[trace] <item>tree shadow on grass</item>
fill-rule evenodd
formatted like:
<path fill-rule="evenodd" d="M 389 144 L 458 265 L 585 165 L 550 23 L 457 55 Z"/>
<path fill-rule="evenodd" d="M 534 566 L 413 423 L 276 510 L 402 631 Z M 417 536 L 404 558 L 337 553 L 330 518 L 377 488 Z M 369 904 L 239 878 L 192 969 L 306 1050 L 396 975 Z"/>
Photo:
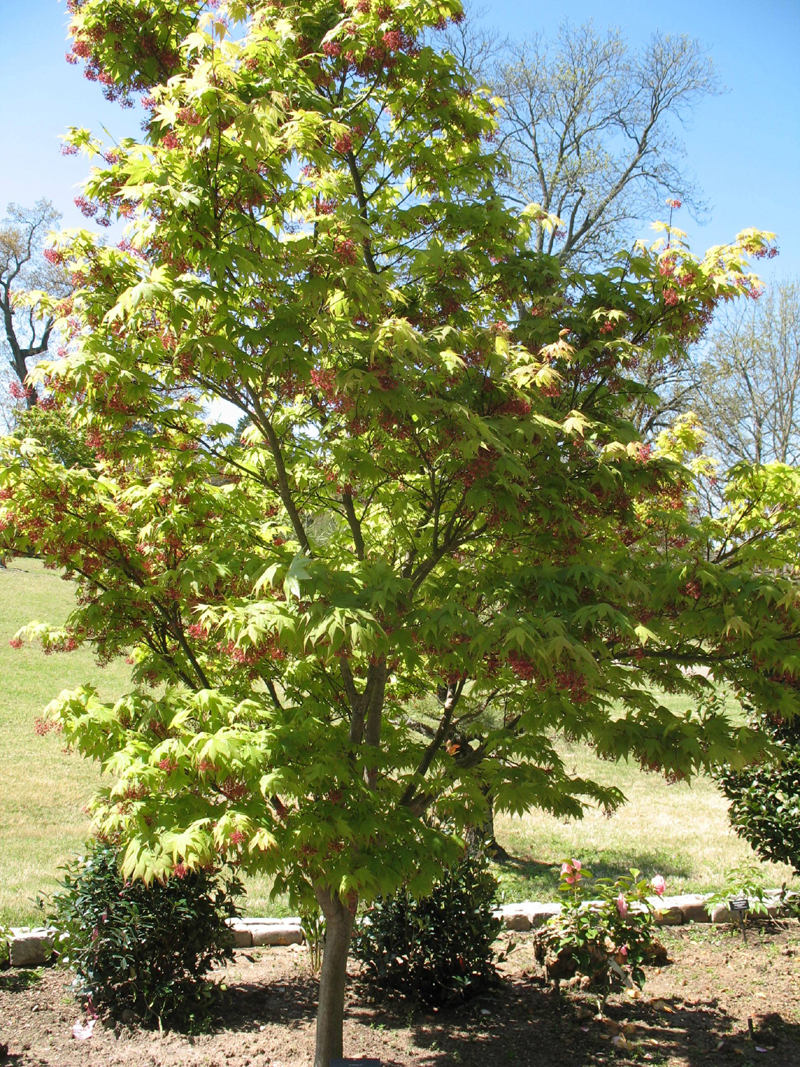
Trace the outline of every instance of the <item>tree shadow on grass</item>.
<path fill-rule="evenodd" d="M 689 878 L 692 874 L 692 868 L 678 857 L 667 858 L 662 854 L 651 852 L 616 851 L 612 856 L 595 861 L 587 860 L 584 865 L 591 870 L 593 876 L 614 880 L 621 875 L 629 873 L 632 868 L 642 871 L 646 874 L 657 872 L 667 878 Z M 528 882 L 554 895 L 560 883 L 560 868 L 562 860 L 554 861 L 541 861 L 526 857 L 510 855 L 494 862 L 500 878 L 511 876 L 516 883 Z"/>

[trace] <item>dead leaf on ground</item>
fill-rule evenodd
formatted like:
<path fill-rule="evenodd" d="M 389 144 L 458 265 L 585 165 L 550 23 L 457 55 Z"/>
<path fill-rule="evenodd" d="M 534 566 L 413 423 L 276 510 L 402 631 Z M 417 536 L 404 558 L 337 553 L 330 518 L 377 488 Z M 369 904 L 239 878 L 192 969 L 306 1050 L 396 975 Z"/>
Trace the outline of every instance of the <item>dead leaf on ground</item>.
<path fill-rule="evenodd" d="M 668 1013 L 674 1013 L 675 1009 L 665 1000 L 661 998 L 655 998 L 647 1002 L 651 1007 L 658 1011 L 664 1011 Z"/>

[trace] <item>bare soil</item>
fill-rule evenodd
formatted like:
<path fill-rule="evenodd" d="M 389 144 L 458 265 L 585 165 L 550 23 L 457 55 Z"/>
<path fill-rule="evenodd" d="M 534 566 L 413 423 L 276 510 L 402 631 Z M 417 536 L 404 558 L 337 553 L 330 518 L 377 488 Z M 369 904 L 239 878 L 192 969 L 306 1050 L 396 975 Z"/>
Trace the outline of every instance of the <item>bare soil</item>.
<path fill-rule="evenodd" d="M 736 929 L 698 925 L 661 931 L 671 963 L 651 970 L 642 997 L 612 996 L 601 1016 L 590 994 L 548 985 L 535 963 L 529 935 L 512 935 L 518 945 L 501 968 L 502 980 L 497 989 L 457 1009 L 421 1012 L 401 998 L 375 1000 L 354 968 L 349 991 L 345 1028 L 345 1051 L 348 1056 L 378 1059 L 383 1067 L 505 1067 L 591 1067 L 602 1064 L 658 1064 L 664 1067 L 725 1067 L 746 1063 L 800 1067 L 800 927 L 796 921 L 752 925 L 745 941 Z M 238 952 L 234 963 L 215 977 L 229 987 L 213 1032 L 196 1037 L 154 1031 L 98 1019 L 91 1039 L 78 1041 L 71 1032 L 76 1021 L 86 1022 L 71 994 L 69 974 L 54 967 L 37 972 L 0 971 L 0 1064 L 30 1067 L 112 1067 L 308 1067 L 312 1060 L 317 985 L 309 972 L 306 950 L 272 948 Z"/>

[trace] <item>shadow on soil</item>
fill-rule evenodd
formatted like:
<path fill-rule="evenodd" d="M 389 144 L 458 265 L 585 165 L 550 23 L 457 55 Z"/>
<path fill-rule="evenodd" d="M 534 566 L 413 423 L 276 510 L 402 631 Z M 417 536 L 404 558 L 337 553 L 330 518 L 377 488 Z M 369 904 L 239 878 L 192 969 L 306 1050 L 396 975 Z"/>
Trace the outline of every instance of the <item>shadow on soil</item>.
<path fill-rule="evenodd" d="M 0 992 L 19 993 L 37 984 L 42 978 L 42 970 L 22 968 L 24 969 L 9 969 L 0 971 Z M 4 1062 L 0 1058 L 0 1063 Z"/>
<path fill-rule="evenodd" d="M 592 1018 L 597 1006 L 588 997 L 564 996 L 536 979 L 528 980 L 511 981 L 491 996 L 484 996 L 459 1009 L 430 1014 L 416 1012 L 411 1015 L 400 1003 L 381 1003 L 381 1029 L 387 1033 L 404 1031 L 426 1067 L 501 1067 L 506 1064 L 523 1067 L 593 1067 L 611 1063 L 676 1063 L 692 1067 L 716 1067 L 755 1062 L 800 1065 L 800 1026 L 784 1021 L 778 1012 L 758 1018 L 753 1040 L 714 1002 L 684 1006 L 678 1001 L 635 1002 L 607 1006 L 603 1022 Z M 348 1008 L 348 1018 L 368 1026 L 375 1014 L 357 1004 Z M 382 1059 L 382 1067 L 404 1067 L 403 1057 Z M 770 1053 L 770 1058 L 755 1055 L 756 1051 Z"/>
<path fill-rule="evenodd" d="M 318 983 L 309 977 L 292 977 L 278 983 L 236 981 L 223 1003 L 224 1025 L 229 1028 L 245 1031 L 256 1031 L 266 1022 L 289 1028 L 307 1024 L 316 1014 Z"/>

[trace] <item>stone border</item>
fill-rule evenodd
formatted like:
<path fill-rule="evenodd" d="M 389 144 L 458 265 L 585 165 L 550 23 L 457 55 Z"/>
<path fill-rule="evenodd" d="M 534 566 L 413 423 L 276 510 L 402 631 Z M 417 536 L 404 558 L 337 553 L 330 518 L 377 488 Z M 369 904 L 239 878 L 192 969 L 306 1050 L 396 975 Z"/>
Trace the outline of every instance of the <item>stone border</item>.
<path fill-rule="evenodd" d="M 300 945 L 305 941 L 299 917 L 281 918 L 255 917 L 228 920 L 236 948 Z M 715 906 L 710 916 L 704 905 L 711 895 L 690 894 L 680 896 L 650 897 L 649 901 L 655 909 L 655 921 L 657 925 L 680 925 L 688 923 L 728 923 L 736 921 L 736 917 L 724 904 Z M 51 927 L 11 927 L 9 940 L 9 962 L 11 967 L 35 967 L 47 963 L 52 955 L 56 930 Z M 549 919 L 561 913 L 562 905 L 557 902 L 520 902 L 501 906 L 495 913 L 509 931 L 526 932 L 541 926 Z M 773 918 L 777 915 L 780 890 L 767 890 L 765 895 L 773 901 L 767 905 L 767 917 Z M 593 900 L 589 905 L 601 903 Z"/>
<path fill-rule="evenodd" d="M 713 894 L 688 894 L 679 896 L 649 897 L 649 902 L 654 908 L 656 925 L 682 925 L 688 923 L 727 923 L 738 921 L 736 917 L 724 904 L 717 905 L 709 915 L 705 905 Z M 538 903 L 533 901 L 503 905 L 494 914 L 503 921 L 507 930 L 525 932 L 539 927 L 562 911 L 562 906 L 559 902 Z M 767 918 L 775 918 L 778 913 L 778 900 L 781 890 L 765 890 L 765 895 L 771 902 L 767 904 Z M 589 901 L 588 906 L 599 905 L 601 901 Z"/>

